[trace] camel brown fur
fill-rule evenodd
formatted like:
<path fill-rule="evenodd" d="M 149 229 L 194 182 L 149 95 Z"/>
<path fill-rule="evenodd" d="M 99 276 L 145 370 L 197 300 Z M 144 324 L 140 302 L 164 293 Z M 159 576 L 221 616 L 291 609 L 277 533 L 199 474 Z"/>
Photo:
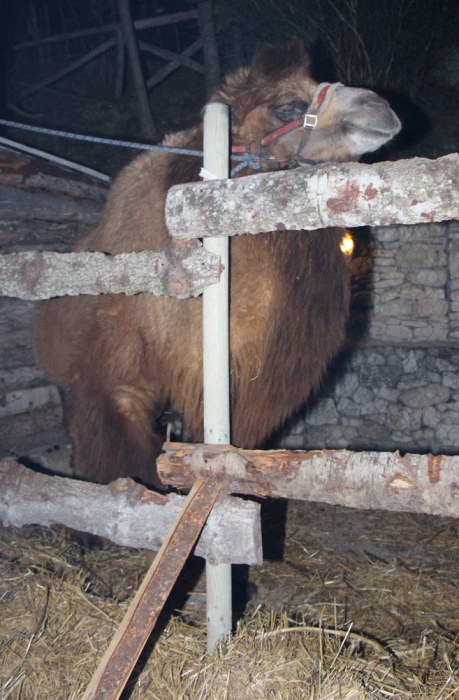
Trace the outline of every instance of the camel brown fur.
<path fill-rule="evenodd" d="M 107 482 L 121 476 L 133 476 L 161 489 L 154 464 L 163 442 L 157 427 L 158 416 L 171 409 L 179 412 L 191 441 L 203 440 L 201 298 L 179 300 L 143 294 L 132 297 L 121 295 L 66 297 L 40 303 L 35 317 L 34 342 L 38 361 L 62 392 L 66 422 L 74 447 L 74 473 L 92 481 Z M 348 264 L 340 248 L 342 229 L 328 229 L 312 232 L 290 231 L 235 237 L 231 239 L 230 295 L 231 415 L 232 444 L 247 448 L 259 446 L 318 387 L 326 367 L 342 344 L 349 304 Z M 201 164 L 196 157 L 146 151 L 125 168 L 114 183 L 99 223 L 75 248 L 79 251 L 103 251 L 111 254 L 164 248 L 170 241 L 165 223 L 165 196 L 170 185 L 198 180 Z M 308 57 L 296 41 L 278 48 L 268 47 L 259 52 L 252 66 L 230 76 L 212 100 L 228 103 L 231 108 L 233 146 L 253 142 L 306 112 L 318 85 L 310 78 Z M 356 160 L 363 152 L 375 150 L 400 130 L 399 121 L 386 102 L 370 91 L 337 86 L 318 115 L 318 122 L 300 156 L 318 161 Z M 272 141 L 265 149 L 268 160 L 262 163 L 262 169 L 289 167 L 298 149 L 302 131 L 300 127 Z M 168 137 L 165 145 L 202 149 L 202 125 Z M 253 173 L 248 167 L 238 175 Z"/>

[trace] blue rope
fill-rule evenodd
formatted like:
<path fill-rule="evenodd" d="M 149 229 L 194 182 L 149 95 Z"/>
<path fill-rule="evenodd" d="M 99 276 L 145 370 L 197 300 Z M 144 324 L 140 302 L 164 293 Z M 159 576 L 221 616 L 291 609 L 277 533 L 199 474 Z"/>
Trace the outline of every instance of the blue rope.
<path fill-rule="evenodd" d="M 175 148 L 171 147 L 159 146 L 113 139 L 70 133 L 42 127 L 23 124 L 18 122 L 0 119 L 0 125 L 3 125 L 44 134 L 77 140 L 117 146 L 134 148 L 146 150 L 161 151 L 166 151 L 183 155 L 202 156 L 204 152 L 195 150 Z"/>
<path fill-rule="evenodd" d="M 230 174 L 232 178 L 237 172 L 238 172 L 246 167 L 250 167 L 254 170 L 259 170 L 261 167 L 261 159 L 258 157 L 251 154 L 246 154 L 242 156 L 231 156 L 232 159 L 241 160 L 242 162 L 238 165 L 233 168 Z"/>
<path fill-rule="evenodd" d="M 155 151 L 160 151 L 192 156 L 203 157 L 203 151 L 188 149 L 183 149 L 174 147 L 160 146 L 107 138 L 71 133 L 42 127 L 23 124 L 18 122 L 0 119 L 0 125 L 8 126 L 20 129 L 31 131 L 48 135 L 101 144 Z M 244 168 L 249 167 L 255 170 L 260 169 L 260 161 L 256 156 L 247 153 L 240 156 L 232 155 L 232 159 L 241 161 L 242 162 L 231 171 L 231 176 L 238 172 Z"/>

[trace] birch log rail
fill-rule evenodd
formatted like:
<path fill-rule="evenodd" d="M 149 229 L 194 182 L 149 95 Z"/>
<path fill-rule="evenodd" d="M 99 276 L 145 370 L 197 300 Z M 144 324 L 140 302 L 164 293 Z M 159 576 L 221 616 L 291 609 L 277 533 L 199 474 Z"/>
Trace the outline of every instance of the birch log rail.
<path fill-rule="evenodd" d="M 197 445 L 165 443 L 163 453 L 157 461 L 159 475 L 164 482 L 181 488 L 188 487 L 195 479 L 210 476 L 227 479 L 229 491 L 233 493 L 321 502 L 363 509 L 376 509 L 423 513 L 459 517 L 459 456 L 407 454 L 402 456 L 397 452 L 354 452 L 343 450 L 301 451 L 273 450 L 242 450 L 231 446 Z"/>
<path fill-rule="evenodd" d="M 185 298 L 199 295 L 205 286 L 219 282 L 220 266 L 218 257 L 194 244 L 179 245 L 172 243 L 162 251 L 148 251 L 110 256 L 97 252 L 64 253 L 31 251 L 0 256 L 0 296 L 9 296 L 29 300 L 47 299 L 55 296 L 89 294 L 122 293 L 130 295 L 145 291 L 157 295 Z"/>
<path fill-rule="evenodd" d="M 459 199 L 456 192 L 459 179 L 459 154 L 451 154 L 435 160 L 415 159 L 369 165 L 354 163 L 331 163 L 290 171 L 262 174 L 242 178 L 174 186 L 169 192 L 166 203 L 166 214 L 170 235 L 178 239 L 251 233 L 275 230 L 298 229 L 312 230 L 326 226 L 352 226 L 424 223 L 459 218 Z M 0 257 L 0 295 L 36 300 L 65 295 L 115 293 L 135 294 L 142 291 L 181 298 L 200 294 L 204 288 L 218 281 L 220 269 L 218 260 L 191 242 L 177 241 L 182 247 L 171 245 L 163 251 L 149 251 L 109 257 L 99 253 L 14 253 Z"/>
<path fill-rule="evenodd" d="M 294 170 L 266 173 L 228 180 L 174 186 L 168 193 L 166 203 L 166 220 L 170 235 L 175 238 L 187 238 L 228 235 L 251 234 L 276 230 L 313 230 L 331 226 L 349 227 L 425 223 L 459 218 L 459 199 L 457 195 L 459 176 L 459 154 L 453 153 L 434 160 L 419 158 L 368 165 L 356 163 L 326 163 Z"/>
<path fill-rule="evenodd" d="M 157 550 L 161 546 L 185 501 L 185 497 L 173 493 L 166 495 L 153 492 L 130 479 L 120 479 L 108 485 L 102 485 L 56 476 L 50 476 L 34 472 L 19 464 L 13 458 L 6 458 L 0 462 L 0 522 L 5 526 L 12 525 L 18 527 L 29 524 L 37 524 L 48 526 L 59 523 L 78 530 L 105 537 L 122 546 Z M 199 539 L 194 553 L 217 564 L 237 563 L 250 565 L 262 563 L 262 550 L 259 507 L 255 502 L 227 497 L 218 501 L 211 513 Z"/>

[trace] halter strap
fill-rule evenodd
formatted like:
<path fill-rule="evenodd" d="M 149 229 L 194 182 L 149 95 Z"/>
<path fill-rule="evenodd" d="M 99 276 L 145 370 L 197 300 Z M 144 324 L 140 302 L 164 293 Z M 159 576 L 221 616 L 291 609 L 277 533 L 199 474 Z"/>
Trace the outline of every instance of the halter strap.
<path fill-rule="evenodd" d="M 309 111 L 300 118 L 292 121 L 271 132 L 261 139 L 242 146 L 233 146 L 230 151 L 234 154 L 247 154 L 247 162 L 238 167 L 238 170 L 244 167 L 254 167 L 254 157 L 268 162 L 270 160 L 264 154 L 262 150 L 265 145 L 289 132 L 298 128 L 305 128 L 296 154 L 298 162 L 309 163 L 315 163 L 315 161 L 301 158 L 299 154 L 303 149 L 310 137 L 313 129 L 317 126 L 318 114 L 330 89 L 342 85 L 339 83 L 321 83 L 317 87 L 313 97 Z"/>

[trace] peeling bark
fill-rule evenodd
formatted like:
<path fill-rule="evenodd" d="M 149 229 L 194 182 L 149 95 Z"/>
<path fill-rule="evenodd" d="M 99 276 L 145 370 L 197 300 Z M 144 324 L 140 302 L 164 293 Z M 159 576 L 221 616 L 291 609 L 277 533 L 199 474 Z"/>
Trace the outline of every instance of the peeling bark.
<path fill-rule="evenodd" d="M 12 525 L 18 527 L 28 524 L 40 524 L 46 526 L 59 523 L 78 530 L 105 537 L 122 546 L 158 550 L 166 537 L 185 500 L 184 496 L 173 494 L 164 495 L 151 491 L 129 479 L 119 479 L 106 486 L 55 476 L 47 476 L 33 471 L 17 463 L 14 459 L 6 458 L 0 462 L 0 521 L 5 526 Z M 252 565 L 262 563 L 262 552 L 259 505 L 250 501 L 226 497 L 215 504 L 199 539 L 194 553 L 209 560 L 214 564 L 235 563 Z"/>
<path fill-rule="evenodd" d="M 349 227 L 425 223 L 459 218 L 459 200 L 457 196 L 457 184 L 459 180 L 459 154 L 451 154 L 435 160 L 418 158 L 370 165 L 355 163 L 327 163 L 295 170 L 260 174 L 237 179 L 178 185 L 169 190 L 166 203 L 166 219 L 170 234 L 173 238 L 239 235 L 245 233 L 257 233 L 278 230 L 312 230 L 333 226 Z"/>
<path fill-rule="evenodd" d="M 228 480 L 228 491 L 234 493 L 322 502 L 364 509 L 376 509 L 425 513 L 446 516 L 459 517 L 459 456 L 405 454 L 381 452 L 354 452 L 343 450 L 303 451 L 271 450 L 267 451 L 243 450 L 234 447 L 172 443 L 165 443 L 165 452 L 157 461 L 159 475 L 163 482 L 182 488 L 187 487 L 197 478 L 211 477 Z"/>
<path fill-rule="evenodd" d="M 100 253 L 63 253 L 31 251 L 0 256 L 0 295 L 32 300 L 45 299 L 57 296 L 88 294 L 123 293 L 129 295 L 146 292 L 156 295 L 171 296 L 182 298 L 200 295 L 204 287 L 218 282 L 220 269 L 218 258 L 195 244 L 172 244 L 162 251 L 149 251 L 111 256 Z"/>

